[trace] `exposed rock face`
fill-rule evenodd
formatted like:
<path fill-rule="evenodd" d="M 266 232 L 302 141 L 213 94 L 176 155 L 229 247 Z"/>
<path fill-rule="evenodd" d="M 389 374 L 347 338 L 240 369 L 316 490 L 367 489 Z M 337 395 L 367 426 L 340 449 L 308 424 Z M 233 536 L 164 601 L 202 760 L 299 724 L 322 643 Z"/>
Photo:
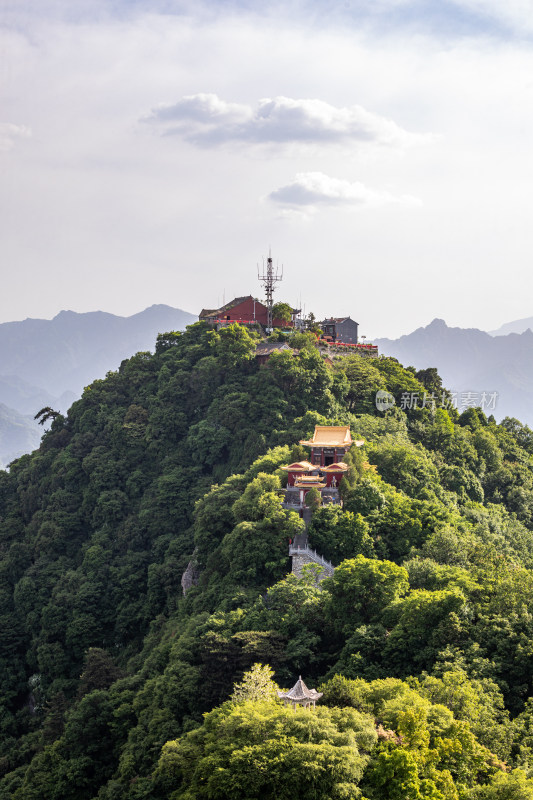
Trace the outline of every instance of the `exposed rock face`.
<path fill-rule="evenodd" d="M 197 585 L 200 574 L 195 558 L 193 553 L 193 558 L 189 561 L 188 565 L 181 578 L 181 584 L 184 597 L 191 588 Z"/>

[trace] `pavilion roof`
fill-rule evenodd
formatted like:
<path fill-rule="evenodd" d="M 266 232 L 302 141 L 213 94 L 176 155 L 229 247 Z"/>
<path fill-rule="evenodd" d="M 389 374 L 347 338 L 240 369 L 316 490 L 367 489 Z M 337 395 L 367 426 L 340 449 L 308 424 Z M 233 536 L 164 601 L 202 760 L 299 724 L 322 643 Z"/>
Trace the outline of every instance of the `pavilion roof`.
<path fill-rule="evenodd" d="M 308 689 L 300 675 L 299 678 L 295 685 L 287 692 L 278 691 L 278 696 L 282 699 L 286 699 L 295 702 L 299 702 L 307 700 L 317 701 L 324 693 L 320 693 L 313 689 Z"/>
<path fill-rule="evenodd" d="M 330 465 L 326 467 L 320 467 L 321 471 L 326 473 L 333 472 L 344 472 L 348 470 L 350 466 L 344 462 L 338 462 Z"/>
<path fill-rule="evenodd" d="M 282 466 L 281 465 L 280 469 L 291 472 L 296 471 L 303 471 L 305 472 L 315 470 L 317 469 L 317 466 L 312 465 L 309 461 L 303 461 L 301 462 L 294 462 L 288 465 Z"/>
<path fill-rule="evenodd" d="M 349 426 L 320 426 L 316 425 L 312 440 L 301 440 L 300 444 L 312 447 L 348 447 L 352 445 L 352 440 Z"/>
<path fill-rule="evenodd" d="M 294 484 L 295 488 L 310 488 L 314 487 L 319 488 L 323 488 L 327 485 L 323 482 L 323 478 L 321 476 L 307 475 L 301 475 L 296 477 Z"/>

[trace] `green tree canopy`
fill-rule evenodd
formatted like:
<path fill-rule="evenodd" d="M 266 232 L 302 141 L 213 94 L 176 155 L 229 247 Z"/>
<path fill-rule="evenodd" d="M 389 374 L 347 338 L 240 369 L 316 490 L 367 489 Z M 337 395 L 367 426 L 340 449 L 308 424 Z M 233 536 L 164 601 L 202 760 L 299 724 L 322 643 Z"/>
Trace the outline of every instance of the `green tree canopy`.
<path fill-rule="evenodd" d="M 289 800 L 293 798 L 329 800 L 333 797 L 357 797 L 359 784 L 368 759 L 360 750 L 369 748 L 376 738 L 371 719 L 356 712 L 342 714 L 333 709 L 317 708 L 314 713 L 306 709 L 284 707 L 274 702 L 247 702 L 224 706 L 207 715 L 202 726 L 179 740 L 167 742 L 163 749 L 155 778 L 160 789 L 178 800 L 188 798 L 219 800 L 240 800 L 244 797 L 254 800 Z"/>
<path fill-rule="evenodd" d="M 284 302 L 278 302 L 273 305 L 272 311 L 272 315 L 274 320 L 280 320 L 286 323 L 291 322 L 292 316 L 292 308 L 288 303 Z"/>

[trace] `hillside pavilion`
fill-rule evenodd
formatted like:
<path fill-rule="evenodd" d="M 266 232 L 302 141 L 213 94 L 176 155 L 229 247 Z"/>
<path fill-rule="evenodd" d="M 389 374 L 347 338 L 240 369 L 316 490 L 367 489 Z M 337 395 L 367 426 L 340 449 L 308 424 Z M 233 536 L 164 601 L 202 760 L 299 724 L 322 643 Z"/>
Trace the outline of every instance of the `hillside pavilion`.
<path fill-rule="evenodd" d="M 316 703 L 324 694 L 320 693 L 313 689 L 308 689 L 300 675 L 298 680 L 291 690 L 285 693 L 281 691 L 278 691 L 278 697 L 283 700 L 286 705 L 291 704 L 294 710 L 298 704 L 299 705 L 305 708 L 315 707 Z"/>

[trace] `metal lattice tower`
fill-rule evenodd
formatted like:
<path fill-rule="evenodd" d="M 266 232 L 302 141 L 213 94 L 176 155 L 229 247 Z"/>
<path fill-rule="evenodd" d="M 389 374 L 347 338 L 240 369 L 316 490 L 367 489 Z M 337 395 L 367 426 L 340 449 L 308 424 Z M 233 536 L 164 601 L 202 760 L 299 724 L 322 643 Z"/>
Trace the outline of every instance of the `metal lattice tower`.
<path fill-rule="evenodd" d="M 263 283 L 265 289 L 267 312 L 267 333 L 272 332 L 273 326 L 272 310 L 273 306 L 273 293 L 275 289 L 275 283 L 280 282 L 283 277 L 283 265 L 280 272 L 278 267 L 274 268 L 270 249 L 269 254 L 267 259 L 266 270 L 263 262 L 263 267 L 262 274 L 260 274 L 258 265 L 258 280 Z"/>

